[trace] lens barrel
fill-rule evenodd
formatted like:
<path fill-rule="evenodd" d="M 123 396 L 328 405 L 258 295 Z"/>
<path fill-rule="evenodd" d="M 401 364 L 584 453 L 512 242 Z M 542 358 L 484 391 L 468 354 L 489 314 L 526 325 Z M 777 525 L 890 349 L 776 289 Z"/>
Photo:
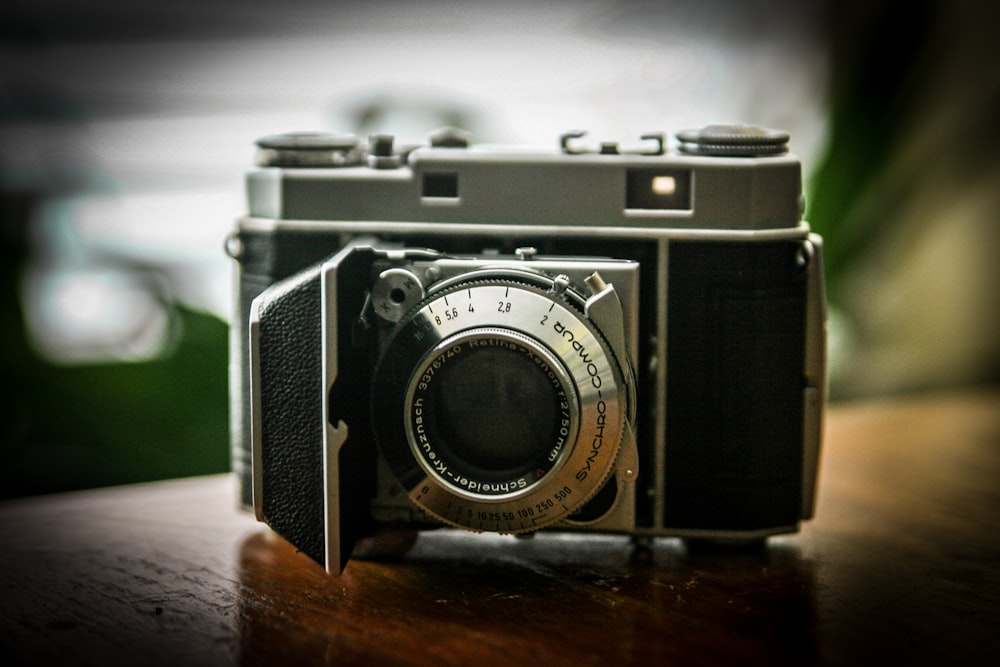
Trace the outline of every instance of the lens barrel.
<path fill-rule="evenodd" d="M 460 494 L 500 496 L 524 492 L 560 463 L 569 443 L 574 443 L 579 416 L 576 392 L 562 363 L 537 341 L 513 331 L 499 328 L 475 328 L 448 338 L 436 345 L 418 366 L 410 381 L 405 404 L 408 411 L 407 436 L 414 455 L 430 474 L 437 474 Z"/>
<path fill-rule="evenodd" d="M 373 429 L 384 460 L 412 502 L 447 523 L 472 530 L 511 533 L 534 531 L 564 518 L 592 498 L 611 475 L 625 430 L 626 392 L 621 368 L 596 328 L 563 291 L 509 280 L 483 280 L 480 273 L 477 280 L 433 292 L 401 319 L 385 346 L 375 370 L 371 405 Z"/>

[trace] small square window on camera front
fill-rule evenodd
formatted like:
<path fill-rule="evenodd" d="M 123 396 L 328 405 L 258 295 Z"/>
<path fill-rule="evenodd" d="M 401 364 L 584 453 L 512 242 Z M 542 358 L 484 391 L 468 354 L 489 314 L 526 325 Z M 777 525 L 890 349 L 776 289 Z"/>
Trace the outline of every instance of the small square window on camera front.
<path fill-rule="evenodd" d="M 457 199 L 459 195 L 458 188 L 458 172 L 428 172 L 423 174 L 422 196 L 426 198 L 436 198 Z"/>
<path fill-rule="evenodd" d="M 656 169 L 637 168 L 626 170 L 626 209 L 649 210 L 691 210 L 691 171 L 681 169 Z"/>

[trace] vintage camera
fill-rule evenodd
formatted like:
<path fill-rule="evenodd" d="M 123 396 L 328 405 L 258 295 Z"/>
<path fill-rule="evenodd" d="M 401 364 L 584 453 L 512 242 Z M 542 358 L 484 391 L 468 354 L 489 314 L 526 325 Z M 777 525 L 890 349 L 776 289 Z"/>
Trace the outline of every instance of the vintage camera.
<path fill-rule="evenodd" d="M 232 329 L 232 395 L 234 467 L 243 482 L 243 502 L 263 521 L 332 573 L 341 571 L 357 542 L 384 527 L 425 528 L 448 525 L 476 531 L 522 534 L 548 529 L 744 543 L 795 530 L 813 511 L 825 391 L 825 302 L 820 240 L 801 219 L 801 168 L 783 132 L 729 124 L 682 132 L 674 149 L 661 134 L 644 135 L 634 145 L 588 144 L 584 132 L 568 132 L 552 150 L 471 145 L 464 132 L 444 128 L 420 146 L 397 146 L 392 136 L 374 135 L 365 143 L 341 134 L 288 134 L 258 141 L 258 167 L 247 175 L 249 214 L 241 219 L 226 248 L 237 261 L 238 306 Z"/>

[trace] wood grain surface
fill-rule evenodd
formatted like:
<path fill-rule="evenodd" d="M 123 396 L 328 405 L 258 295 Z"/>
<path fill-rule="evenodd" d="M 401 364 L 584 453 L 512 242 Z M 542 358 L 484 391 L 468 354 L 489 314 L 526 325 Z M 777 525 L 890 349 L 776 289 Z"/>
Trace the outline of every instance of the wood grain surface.
<path fill-rule="evenodd" d="M 282 664 L 475 665 L 539 665 L 900 664 L 983 663 L 1000 652 L 1000 394 L 980 392 L 899 399 L 835 406 L 827 417 L 817 516 L 798 535 L 773 539 L 763 550 L 741 553 L 690 552 L 678 540 L 659 539 L 650 550 L 636 551 L 625 538 L 544 534 L 530 540 L 442 531 L 422 535 L 404 559 L 377 561 L 352 560 L 341 577 L 332 577 L 237 507 L 235 481 L 226 475 L 7 501 L 0 508 L 0 646 L 5 664 L 170 665 Z"/>

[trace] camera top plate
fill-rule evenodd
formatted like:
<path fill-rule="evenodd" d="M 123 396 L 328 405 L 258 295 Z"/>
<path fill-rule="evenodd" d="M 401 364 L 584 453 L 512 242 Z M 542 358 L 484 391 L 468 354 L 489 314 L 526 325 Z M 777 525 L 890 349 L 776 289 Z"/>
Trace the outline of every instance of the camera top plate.
<path fill-rule="evenodd" d="M 390 135 L 375 135 L 367 149 L 357 140 L 349 147 L 343 135 L 331 135 L 329 142 L 312 134 L 305 143 L 301 135 L 289 135 L 286 147 L 278 137 L 268 137 L 260 150 L 271 156 L 294 156 L 302 143 L 309 145 L 307 159 L 273 159 L 248 174 L 249 217 L 284 221 L 307 221 L 311 223 L 460 223 L 491 226 L 598 227 L 683 230 L 786 230 L 799 228 L 802 210 L 800 161 L 786 150 L 787 133 L 736 126 L 712 126 L 679 134 L 680 150 L 668 149 L 662 135 L 644 134 L 639 148 L 629 149 L 606 141 L 593 151 L 580 146 L 581 132 L 567 133 L 553 149 L 469 144 L 464 136 L 416 147 L 396 146 Z M 320 167 L 315 157 L 327 153 L 338 158 Z M 356 153 L 366 153 L 363 162 Z"/>

